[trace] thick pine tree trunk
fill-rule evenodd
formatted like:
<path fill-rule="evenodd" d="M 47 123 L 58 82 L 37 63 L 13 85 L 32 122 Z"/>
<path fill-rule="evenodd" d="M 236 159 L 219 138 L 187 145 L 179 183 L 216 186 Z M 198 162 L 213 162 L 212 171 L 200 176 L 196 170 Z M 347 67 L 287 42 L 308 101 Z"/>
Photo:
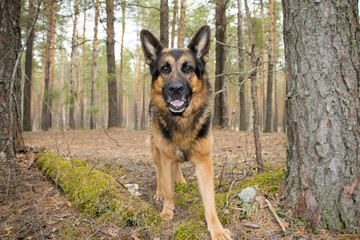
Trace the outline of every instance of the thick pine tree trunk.
<path fill-rule="evenodd" d="M 310 222 L 312 228 L 316 229 L 321 226 L 334 231 L 341 230 L 345 228 L 347 232 L 354 232 L 359 220 L 360 212 L 360 141 L 359 82 L 360 78 L 358 5 L 358 1 L 301 1 L 283 0 L 284 24 L 284 33 L 287 79 L 287 103 L 288 145 L 286 183 L 289 203 L 293 208 L 297 216 Z"/>
<path fill-rule="evenodd" d="M 11 176 L 17 195 L 20 196 L 17 186 L 16 174 L 15 153 L 22 145 L 22 135 L 20 115 L 20 101 L 21 89 L 20 84 L 21 80 L 20 63 L 21 40 L 20 19 L 20 14 L 21 9 L 20 0 L 6 0 L 0 2 L 0 57 L 1 61 L 0 68 L 0 149 L 1 156 L 5 154 L 7 159 L 10 159 L 11 172 Z M 1 163 L 1 167 L 5 168 L 5 163 Z"/>
<path fill-rule="evenodd" d="M 108 128 L 113 127 L 118 127 L 119 125 L 118 111 L 117 100 L 117 87 L 115 71 L 116 66 L 115 63 L 115 55 L 114 50 L 115 40 L 114 23 L 115 19 L 114 14 L 114 7 L 113 0 L 106 0 L 107 25 L 107 39 L 106 43 L 107 53 L 107 68 L 108 92 Z"/>
<path fill-rule="evenodd" d="M 1 61 L 0 68 L 0 145 L 0 151 L 4 152 L 9 156 L 10 151 L 15 151 L 19 149 L 19 146 L 22 146 L 21 139 L 21 124 L 19 112 L 19 107 L 21 90 L 20 85 L 20 75 L 21 77 L 19 62 L 14 77 L 12 76 L 19 53 L 21 49 L 20 13 L 20 0 L 7 0 L 0 3 L 0 57 Z M 11 116 L 12 114 L 12 126 L 10 126 L 11 120 Z M 14 149 L 8 149 L 13 145 Z M 8 132 L 13 129 L 12 133 Z M 13 104 L 9 104 L 11 100 Z M 13 144 L 9 144 L 10 140 Z M 12 96 L 9 94 L 12 92 Z"/>

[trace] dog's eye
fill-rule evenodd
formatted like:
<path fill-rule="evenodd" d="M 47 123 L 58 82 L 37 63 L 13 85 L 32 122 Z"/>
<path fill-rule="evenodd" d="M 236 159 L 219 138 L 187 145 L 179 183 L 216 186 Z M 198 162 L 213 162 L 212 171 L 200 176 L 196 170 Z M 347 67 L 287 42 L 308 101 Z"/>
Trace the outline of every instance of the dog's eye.
<path fill-rule="evenodd" d="M 184 71 L 189 73 L 190 72 L 194 71 L 193 70 L 193 67 L 189 65 L 185 65 L 183 68 Z"/>
<path fill-rule="evenodd" d="M 161 69 L 162 72 L 165 73 L 169 73 L 170 72 L 170 68 L 167 66 L 163 66 Z"/>

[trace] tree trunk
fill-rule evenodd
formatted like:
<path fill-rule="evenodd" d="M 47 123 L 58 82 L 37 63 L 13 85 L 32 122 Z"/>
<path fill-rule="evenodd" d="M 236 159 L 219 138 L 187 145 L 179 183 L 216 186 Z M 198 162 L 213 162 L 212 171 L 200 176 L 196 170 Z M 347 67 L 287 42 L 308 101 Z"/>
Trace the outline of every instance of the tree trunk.
<path fill-rule="evenodd" d="M 181 5 L 180 16 L 178 32 L 178 48 L 183 48 L 184 46 L 184 38 L 185 28 L 186 10 L 186 0 L 181 0 Z"/>
<path fill-rule="evenodd" d="M 6 159 L 10 159 L 11 178 L 17 195 L 20 196 L 17 186 L 15 153 L 22 145 L 22 134 L 20 112 L 21 89 L 20 85 L 21 81 L 20 63 L 21 51 L 21 44 L 20 15 L 21 9 L 20 0 L 5 0 L 0 3 L 0 60 L 1 58 L 0 70 L 0 150 L 2 155 L 6 154 Z"/>
<path fill-rule="evenodd" d="M 53 29 L 53 23 L 55 20 L 55 12 L 56 2 L 52 2 L 49 7 L 48 20 L 48 27 L 46 37 L 45 61 L 44 73 L 44 77 L 43 100 L 42 109 L 41 130 L 48 131 L 51 126 L 51 117 L 52 119 L 51 113 L 52 109 L 51 98 L 52 98 L 51 93 L 50 83 L 51 63 L 51 54 L 52 48 L 51 50 L 52 44 L 53 34 L 55 34 L 55 29 Z"/>
<path fill-rule="evenodd" d="M 175 36 L 176 33 L 175 28 L 177 20 L 176 18 L 178 9 L 178 1 L 176 0 L 174 0 L 174 6 L 173 13 L 172 26 L 171 43 L 170 47 L 173 48 L 174 48 L 174 44 Z"/>
<path fill-rule="evenodd" d="M 53 22 L 52 23 L 51 29 L 53 29 L 53 32 L 51 42 L 51 48 L 50 67 L 50 72 L 49 87 L 49 91 L 51 94 L 49 100 L 49 105 L 51 106 L 51 110 L 52 112 L 54 108 L 53 105 L 53 91 L 54 81 L 55 63 L 55 34 L 56 30 L 55 25 L 56 18 L 55 20 L 56 12 L 56 6 L 55 6 Z M 56 115 L 52 114 L 50 116 L 50 126 L 53 127 L 53 119 L 55 116 Z"/>
<path fill-rule="evenodd" d="M 140 87 L 141 69 L 141 60 L 140 53 L 138 50 L 136 53 L 135 59 L 136 57 L 135 66 L 135 90 L 134 88 L 135 92 L 134 107 L 135 105 L 134 112 L 134 129 L 137 130 L 139 129 L 139 122 L 140 96 Z M 140 37 L 136 38 L 139 39 L 139 38 Z"/>
<path fill-rule="evenodd" d="M 218 126 L 225 127 L 228 125 L 228 114 L 226 90 L 222 89 L 225 85 L 225 76 L 217 76 L 225 73 L 225 69 L 226 53 L 224 45 L 226 41 L 226 16 L 225 16 L 227 0 L 216 0 L 216 41 L 221 42 L 216 44 L 216 69 L 215 88 L 215 92 L 218 92 L 215 96 L 214 107 L 214 120 L 213 122 L 214 126 Z M 225 90 L 221 92 L 217 91 Z"/>
<path fill-rule="evenodd" d="M 286 85 L 287 85 L 286 82 L 286 74 L 284 74 L 284 78 L 283 91 L 283 98 L 285 102 L 284 106 L 283 104 L 283 108 L 284 114 L 283 112 L 282 126 L 282 130 L 285 134 L 287 130 L 287 123 L 286 125 L 287 120 L 286 113 Z"/>
<path fill-rule="evenodd" d="M 274 52 L 274 0 L 269 0 L 269 39 L 268 60 L 268 68 L 267 87 L 266 106 L 265 125 L 264 132 L 268 133 L 271 132 L 272 128 L 272 119 L 273 89 L 273 82 L 274 62 L 273 64 L 274 58 L 273 60 Z"/>
<path fill-rule="evenodd" d="M 75 105 L 74 101 L 75 95 L 74 91 L 76 90 L 74 89 L 75 83 L 75 69 L 76 65 L 75 61 L 76 61 L 75 57 L 77 46 L 76 36 L 76 32 L 77 18 L 79 13 L 78 4 L 78 0 L 76 0 L 74 8 L 75 8 L 75 13 L 73 25 L 72 41 L 71 54 L 71 62 L 70 67 L 71 71 L 70 78 L 70 92 L 69 113 L 69 121 L 70 129 L 75 129 L 75 120 L 74 113 Z"/>
<path fill-rule="evenodd" d="M 237 29 L 238 43 L 239 51 L 238 49 L 239 65 L 239 72 L 244 72 L 245 68 L 245 63 L 244 52 L 241 50 L 244 46 L 243 42 L 242 29 L 243 25 L 242 6 L 241 8 L 242 4 L 241 5 L 242 0 L 238 0 L 238 24 Z M 244 75 L 239 75 L 239 83 L 243 83 L 244 84 L 241 85 L 239 90 L 240 110 L 240 119 L 239 128 L 242 132 L 247 130 L 246 113 L 246 105 L 245 92 L 245 88 Z"/>
<path fill-rule="evenodd" d="M 125 0 L 122 4 L 122 32 L 121 43 L 120 50 L 121 48 L 120 57 L 120 70 L 119 89 L 119 126 L 122 127 L 123 125 L 123 104 L 124 106 L 123 99 L 123 74 L 124 48 L 123 43 L 124 45 L 125 27 L 125 20 L 126 20 L 125 16 L 126 12 L 125 13 L 126 7 L 126 3 Z"/>
<path fill-rule="evenodd" d="M 84 17 L 83 33 L 82 42 L 82 50 L 81 69 L 81 84 L 80 107 L 80 125 L 83 130 L 85 127 L 85 121 L 84 117 L 85 113 L 85 47 L 86 43 L 85 45 L 86 36 L 85 38 L 86 32 L 86 11 L 87 5 L 86 0 L 84 2 L 84 13 L 83 11 Z"/>
<path fill-rule="evenodd" d="M 285 183 L 289 204 L 293 209 L 296 216 L 309 222 L 313 230 L 317 230 L 320 226 L 334 231 L 344 230 L 349 233 L 354 233 L 359 223 L 360 207 L 360 147 L 359 76 L 360 68 L 359 44 L 358 1 L 352 0 L 339 2 L 335 1 L 297 1 L 283 0 L 284 26 L 284 34 L 287 81 L 287 100 L 286 104 L 288 129 L 287 170 L 285 178 Z"/>
<path fill-rule="evenodd" d="M 278 114 L 279 116 L 278 105 L 279 101 L 278 96 L 278 75 L 276 69 L 276 64 L 278 59 L 277 46 L 278 42 L 277 37 L 276 20 L 276 16 L 275 11 L 274 9 L 274 13 L 273 18 L 274 16 L 273 22 L 274 20 L 273 38 L 274 42 L 273 47 L 273 61 L 274 65 L 273 66 L 273 71 L 274 89 L 274 93 L 273 110 L 274 108 L 273 115 L 273 132 L 278 132 Z"/>
<path fill-rule="evenodd" d="M 95 99 L 95 90 L 96 86 L 97 70 L 97 52 L 98 36 L 97 38 L 98 30 L 98 20 L 99 16 L 100 0 L 96 0 L 95 12 L 94 29 L 93 51 L 92 56 L 92 70 L 91 91 L 91 108 L 90 125 L 90 129 L 96 129 L 96 115 L 95 106 L 96 108 Z"/>
<path fill-rule="evenodd" d="M 29 6 L 27 22 L 27 29 L 29 36 L 27 40 L 26 48 L 25 67 L 25 75 L 23 101 L 23 131 L 32 131 L 31 111 L 32 93 L 31 94 L 32 88 L 32 72 L 33 50 L 33 45 L 34 33 L 33 26 L 35 19 L 35 11 L 34 0 L 29 0 Z"/>
<path fill-rule="evenodd" d="M 278 73 L 274 72 L 274 105 L 273 118 L 273 122 L 272 131 L 274 132 L 278 132 L 278 87 L 277 74 Z"/>
<path fill-rule="evenodd" d="M 41 129 L 42 119 L 42 110 L 44 91 L 44 79 L 45 74 L 46 50 L 46 46 L 42 46 L 41 53 L 41 66 L 40 83 L 40 87 L 37 104 L 33 106 L 37 106 L 38 120 L 38 128 Z M 45 43 L 46 41 L 46 39 L 47 31 L 42 31 L 42 42 Z"/>
<path fill-rule="evenodd" d="M 261 154 L 261 145 L 260 134 L 259 113 L 259 109 L 257 95 L 257 72 L 256 70 L 251 73 L 251 94 L 253 107 L 254 111 L 253 122 L 253 129 L 255 144 L 256 164 L 257 162 L 258 173 L 260 173 L 264 171 L 264 167 Z M 257 68 L 258 64 L 256 60 L 255 53 L 255 49 L 253 33 L 253 29 L 247 2 L 247 0 L 244 1 L 245 5 L 245 8 L 246 12 L 249 31 L 250 38 L 251 54 L 251 58 L 252 68 L 255 69 Z"/>
<path fill-rule="evenodd" d="M 169 12 L 168 5 L 168 0 L 161 0 L 160 7 L 160 41 L 164 47 L 168 48 L 169 44 L 169 21 L 168 10 Z"/>
<path fill-rule="evenodd" d="M 107 25 L 107 39 L 106 43 L 107 53 L 107 62 L 108 98 L 108 128 L 113 127 L 118 127 L 119 125 L 118 111 L 117 102 L 117 88 L 115 72 L 116 67 L 115 63 L 115 59 L 114 48 L 115 43 L 114 20 L 115 20 L 114 13 L 114 7 L 113 0 L 106 0 Z"/>
<path fill-rule="evenodd" d="M 146 96 L 146 79 L 147 81 L 145 74 L 143 78 L 142 89 L 142 103 L 141 120 L 141 130 L 145 130 L 146 128 Z M 143 69 L 146 69 L 146 63 L 144 62 L 143 61 L 144 65 Z"/>
<path fill-rule="evenodd" d="M 260 76 L 260 87 L 261 85 L 260 93 L 261 97 L 260 98 L 259 110 L 260 116 L 260 128 L 264 130 L 266 110 L 265 112 L 266 106 L 266 100 L 265 102 L 266 95 L 265 86 L 267 82 L 266 73 L 266 64 L 262 64 L 262 66 Z M 264 9 L 264 5 L 263 0 L 260 0 L 260 5 L 261 25 L 261 36 L 262 46 L 261 50 L 262 62 L 266 62 L 265 45 L 266 47 L 265 41 L 266 43 L 265 36 L 265 24 Z"/>

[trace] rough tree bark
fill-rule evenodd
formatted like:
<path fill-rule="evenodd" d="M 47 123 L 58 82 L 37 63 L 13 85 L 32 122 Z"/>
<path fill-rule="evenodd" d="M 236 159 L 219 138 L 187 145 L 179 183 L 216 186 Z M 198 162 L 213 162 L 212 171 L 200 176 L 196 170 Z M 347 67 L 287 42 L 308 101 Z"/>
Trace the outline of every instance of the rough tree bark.
<path fill-rule="evenodd" d="M 244 72 L 245 68 L 245 62 L 244 53 L 241 49 L 243 48 L 243 41 L 242 30 L 243 24 L 242 7 L 242 3 L 241 5 L 242 0 L 238 0 L 238 16 L 237 14 L 238 20 L 237 32 L 238 40 L 238 45 L 239 69 L 240 72 Z M 245 83 L 243 83 L 240 87 L 239 91 L 240 109 L 240 118 L 239 129 L 242 131 L 247 131 L 246 110 L 245 88 Z M 239 75 L 239 83 L 242 83 L 244 80 L 244 75 Z"/>
<path fill-rule="evenodd" d="M 272 119 L 273 91 L 273 82 L 274 62 L 273 64 L 274 58 L 274 5 L 274 0 L 269 0 L 269 39 L 268 60 L 268 68 L 267 85 L 266 106 L 265 125 L 264 132 L 268 133 L 271 132 L 272 128 Z"/>
<path fill-rule="evenodd" d="M 160 7 L 160 41 L 164 47 L 168 48 L 169 46 L 169 17 L 168 13 L 169 11 L 168 4 L 168 0 L 161 0 Z"/>
<path fill-rule="evenodd" d="M 181 5 L 180 16 L 178 32 L 178 48 L 180 48 L 184 47 L 184 38 L 185 28 L 186 10 L 186 0 L 181 0 Z"/>
<path fill-rule="evenodd" d="M 71 54 L 71 58 L 70 71 L 71 69 L 70 78 L 70 91 L 69 112 L 69 121 L 70 129 L 75 129 L 75 119 L 74 115 L 75 103 L 74 99 L 75 97 L 75 92 L 74 94 L 75 88 L 75 73 L 76 61 L 75 57 L 77 46 L 76 38 L 76 34 L 77 18 L 79 13 L 78 0 L 76 0 L 74 6 L 75 12 L 73 26 L 72 41 Z"/>
<path fill-rule="evenodd" d="M 107 55 L 107 71 L 108 93 L 108 128 L 113 127 L 118 127 L 119 125 L 118 111 L 117 100 L 117 91 L 115 71 L 116 66 L 115 63 L 115 57 L 114 50 L 115 40 L 114 23 L 115 19 L 114 14 L 114 5 L 113 0 L 106 0 L 107 27 L 107 39 L 106 43 Z"/>
<path fill-rule="evenodd" d="M 90 125 L 90 129 L 95 129 L 96 127 L 95 103 L 95 90 L 96 86 L 97 70 L 97 52 L 98 36 L 97 38 L 98 30 L 98 20 L 99 16 L 100 0 L 96 0 L 95 11 L 94 32 L 93 48 L 92 59 L 92 70 L 91 91 L 91 108 Z"/>
<path fill-rule="evenodd" d="M 0 60 L 1 58 L 0 70 L 0 152 L 3 158 L 5 153 L 11 167 L 11 178 L 13 181 L 15 187 L 16 193 L 20 196 L 17 186 L 16 174 L 15 153 L 22 145 L 22 135 L 20 113 L 20 101 L 21 89 L 20 84 L 21 80 L 20 63 L 21 44 L 20 13 L 21 9 L 20 0 L 6 0 L 0 2 Z M 5 167 L 2 163 L 1 167 Z"/>
<path fill-rule="evenodd" d="M 56 2 L 52 2 L 49 7 L 48 13 L 47 28 L 46 39 L 45 60 L 44 73 L 43 98 L 42 109 L 41 126 L 41 130 L 48 131 L 51 126 L 51 118 L 52 104 L 51 97 L 52 99 L 51 93 L 52 89 L 50 84 L 51 66 L 51 56 L 52 48 L 51 50 L 52 44 L 53 34 L 55 34 L 54 24 L 55 20 L 55 12 Z"/>
<path fill-rule="evenodd" d="M 32 91 L 31 93 L 32 87 L 32 71 L 33 51 L 33 47 L 34 33 L 33 26 L 35 18 L 35 0 L 30 0 L 29 5 L 27 23 L 27 30 L 29 35 L 26 46 L 25 67 L 24 93 L 23 96 L 23 131 L 32 131 L 31 111 Z"/>
<path fill-rule="evenodd" d="M 359 223 L 360 209 L 360 133 L 359 90 L 360 72 L 358 6 L 358 1 L 354 0 L 340 1 L 301 1 L 283 0 L 285 53 L 286 59 L 287 86 L 286 103 L 288 132 L 287 169 L 285 180 L 289 203 L 298 217 L 309 221 L 313 230 L 323 227 L 335 231 L 344 229 L 350 233 L 354 232 L 356 227 Z"/>
<path fill-rule="evenodd" d="M 227 97 L 226 90 L 219 92 L 225 85 L 225 77 L 220 74 L 225 74 L 225 69 L 226 53 L 225 49 L 226 35 L 226 10 L 227 0 L 216 0 L 216 41 L 221 43 L 216 43 L 216 71 L 215 73 L 217 77 L 215 79 L 215 92 L 218 92 L 215 96 L 214 105 L 214 118 L 213 125 L 216 126 L 226 127 L 228 124 L 228 118 Z"/>
<path fill-rule="evenodd" d="M 256 74 L 257 76 L 258 61 L 256 60 L 255 53 L 255 47 L 253 33 L 253 28 L 251 20 L 250 13 L 248 7 L 247 0 L 244 0 L 247 19 L 248 29 L 249 27 L 250 42 L 251 52 L 250 50 L 251 56 L 251 61 L 252 67 L 254 70 L 251 74 L 251 94 L 253 107 L 254 111 L 253 122 L 253 129 L 255 144 L 255 149 L 256 161 L 258 170 L 258 174 L 264 171 L 264 167 L 262 158 L 261 153 L 260 127 L 259 120 L 259 109 L 257 95 L 257 79 Z"/>

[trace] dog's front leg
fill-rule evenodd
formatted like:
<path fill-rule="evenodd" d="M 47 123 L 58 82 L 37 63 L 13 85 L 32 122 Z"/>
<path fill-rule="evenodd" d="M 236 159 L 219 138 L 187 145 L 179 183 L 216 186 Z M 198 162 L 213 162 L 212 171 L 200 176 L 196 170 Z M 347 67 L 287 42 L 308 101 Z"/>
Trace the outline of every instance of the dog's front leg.
<path fill-rule="evenodd" d="M 165 219 L 170 221 L 173 217 L 173 212 L 175 208 L 175 202 L 174 204 L 175 196 L 174 192 L 175 184 L 175 178 L 176 174 L 177 166 L 176 162 L 172 159 L 167 157 L 166 156 L 165 154 L 161 154 L 161 162 L 163 173 L 163 184 L 165 192 L 163 208 L 161 213 L 160 216 Z"/>
<path fill-rule="evenodd" d="M 195 171 L 197 178 L 202 199 L 205 211 L 205 216 L 207 223 L 209 231 L 213 240 L 231 240 L 231 233 L 228 229 L 224 229 L 221 224 L 219 220 L 216 212 L 215 201 L 215 197 L 213 177 L 213 169 L 212 162 L 210 159 L 210 154 L 198 154 L 195 162 Z"/>

